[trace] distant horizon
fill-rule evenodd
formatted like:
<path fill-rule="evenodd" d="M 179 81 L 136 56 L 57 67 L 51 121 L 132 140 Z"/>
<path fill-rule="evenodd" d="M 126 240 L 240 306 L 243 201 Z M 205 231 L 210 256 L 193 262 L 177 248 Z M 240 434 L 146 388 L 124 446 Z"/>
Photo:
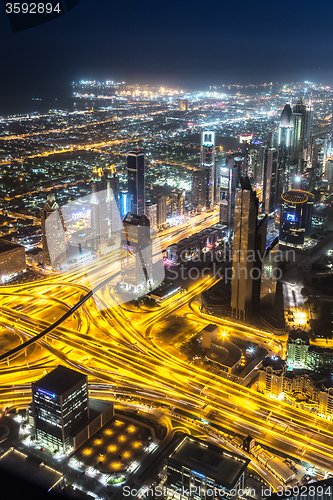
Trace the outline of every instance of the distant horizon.
<path fill-rule="evenodd" d="M 44 111 L 47 109 L 67 109 L 72 106 L 74 99 L 72 86 L 73 80 L 65 82 L 60 80 L 58 81 L 52 81 L 53 85 L 42 86 L 39 81 L 39 85 L 24 87 L 24 92 L 20 92 L 17 88 L 10 87 L 10 91 L 4 92 L 0 95 L 0 116 L 4 118 L 9 115 L 30 113 Z M 170 82 L 145 79 L 137 80 L 133 79 L 125 80 L 115 77 L 99 78 L 98 76 L 94 77 L 80 77 L 73 81 L 76 83 L 83 81 L 94 81 L 103 83 L 107 81 L 113 81 L 117 83 L 125 82 L 125 85 L 140 85 L 138 86 L 150 85 L 157 88 L 162 87 L 188 92 L 205 92 L 214 91 L 208 87 L 221 87 L 221 93 L 229 89 L 222 87 L 234 87 L 235 91 L 238 85 L 240 90 L 248 88 L 264 88 L 264 85 L 272 84 L 273 87 L 287 85 L 300 85 L 305 84 L 305 81 L 271 81 L 257 83 L 253 82 L 246 83 L 236 82 L 223 82 L 206 84 L 201 86 L 196 86 L 174 85 Z M 330 87 L 333 91 L 333 83 L 331 84 L 306 80 L 309 84 L 313 84 L 317 87 Z"/>

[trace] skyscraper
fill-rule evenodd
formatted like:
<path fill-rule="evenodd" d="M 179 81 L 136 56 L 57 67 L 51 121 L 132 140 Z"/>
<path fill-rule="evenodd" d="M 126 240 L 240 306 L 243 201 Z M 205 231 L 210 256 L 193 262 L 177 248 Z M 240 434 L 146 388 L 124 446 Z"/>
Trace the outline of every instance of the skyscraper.
<path fill-rule="evenodd" d="M 91 219 L 91 249 L 100 254 L 105 252 L 113 244 L 115 237 L 120 235 L 121 223 L 118 209 L 119 203 L 119 182 L 114 166 L 107 166 L 104 172 L 102 168 L 94 167 L 90 184 L 90 189 L 91 195 L 90 199 Z"/>
<path fill-rule="evenodd" d="M 280 197 L 282 192 L 282 185 L 281 172 L 279 164 L 279 152 L 277 148 L 265 148 L 264 160 L 263 181 L 263 195 L 262 206 L 263 212 L 269 214 L 275 211 L 280 201 Z"/>
<path fill-rule="evenodd" d="M 119 179 L 117 175 L 115 166 L 113 165 L 106 165 L 106 167 L 104 171 L 105 183 L 105 188 L 110 191 L 110 196 L 114 197 L 115 200 L 118 207 L 119 207 Z"/>
<path fill-rule="evenodd" d="M 34 422 L 34 427 L 36 438 L 61 451 L 67 451 L 70 447 L 70 438 L 74 431 L 78 429 L 80 425 L 87 421 L 89 416 L 87 376 L 60 365 L 58 367 L 43 377 L 38 381 L 32 384 L 32 399 L 31 411 Z"/>
<path fill-rule="evenodd" d="M 136 294 L 137 297 L 141 296 L 148 292 L 152 284 L 153 275 L 152 270 L 152 245 L 150 227 L 150 223 L 147 217 L 144 215 L 139 216 L 128 213 L 123 222 L 121 253 L 121 280 L 123 287 L 124 293 L 128 292 Z"/>
<path fill-rule="evenodd" d="M 90 190 L 91 196 L 90 200 L 91 218 L 91 249 L 98 253 L 101 249 L 101 235 L 106 236 L 107 231 L 108 231 L 107 227 L 104 227 L 106 222 L 102 215 L 104 207 L 101 206 L 99 197 L 98 193 L 103 191 L 105 187 L 103 176 L 103 172 L 101 168 L 93 167 L 92 177 L 90 183 Z"/>
<path fill-rule="evenodd" d="M 236 191 L 240 181 L 241 165 L 243 165 L 243 159 L 235 154 L 228 154 L 226 158 L 226 168 L 229 173 L 229 182 L 227 199 L 228 203 L 228 218 L 227 223 L 229 236 L 233 233 L 234 227 L 235 201 Z"/>
<path fill-rule="evenodd" d="M 304 164 L 308 158 L 309 148 L 311 145 L 312 121 L 312 108 L 304 104 L 302 99 L 300 99 L 293 109 L 293 131 L 292 144 L 291 159 L 292 163 L 296 168 L 296 174 L 301 174 L 304 168 Z"/>
<path fill-rule="evenodd" d="M 157 204 L 155 203 L 146 203 L 146 215 L 149 221 L 151 229 L 152 228 L 156 228 L 157 226 Z"/>
<path fill-rule="evenodd" d="M 166 215 L 167 211 L 166 200 L 166 196 L 162 194 L 158 194 L 153 200 L 153 201 L 157 206 L 157 227 L 160 228 L 166 223 Z"/>
<path fill-rule="evenodd" d="M 62 213 L 53 193 L 51 193 L 47 196 L 47 200 L 42 210 L 41 217 L 42 244 L 43 250 L 43 258 L 44 266 L 51 266 L 54 268 L 62 268 L 66 263 L 66 249 L 65 234 L 66 228 Z"/>
<path fill-rule="evenodd" d="M 215 132 L 209 131 L 205 131 L 202 133 L 201 154 L 201 169 L 204 173 L 205 177 L 205 203 L 206 209 L 211 209 L 215 201 L 214 197 L 215 195 L 214 191 L 215 181 Z"/>
<path fill-rule="evenodd" d="M 314 198 L 314 194 L 299 190 L 292 190 L 282 194 L 282 201 L 280 221 L 280 241 L 298 245 L 303 245 L 305 236 L 310 236 L 311 230 L 311 222 Z"/>
<path fill-rule="evenodd" d="M 281 115 L 278 134 L 279 159 L 280 167 L 282 175 L 282 190 L 285 186 L 289 187 L 289 182 L 291 182 L 291 153 L 292 149 L 293 129 L 294 122 L 293 121 L 293 115 L 292 110 L 290 104 L 287 103 L 284 108 Z"/>
<path fill-rule="evenodd" d="M 185 213 L 185 191 L 180 189 L 174 188 L 176 189 L 173 189 L 170 195 L 170 203 L 171 215 L 174 216 L 178 216 L 183 217 Z"/>
<path fill-rule="evenodd" d="M 206 181 L 205 172 L 202 170 L 193 171 L 192 176 L 191 203 L 193 207 L 200 211 L 206 206 Z"/>
<path fill-rule="evenodd" d="M 187 111 L 188 105 L 188 100 L 186 99 L 180 99 L 179 102 L 179 110 L 182 111 Z"/>
<path fill-rule="evenodd" d="M 144 152 L 137 148 L 129 153 L 127 157 L 128 188 L 128 192 L 130 212 L 134 215 L 140 216 L 145 214 L 145 167 Z"/>
<path fill-rule="evenodd" d="M 252 189 L 248 178 L 240 177 L 241 188 L 238 192 L 235 199 L 234 235 L 233 244 L 233 270 L 231 288 L 231 306 L 233 316 L 244 320 L 251 312 L 252 304 L 258 302 L 260 298 L 261 268 L 261 258 L 265 251 L 267 226 L 267 217 L 262 217 L 258 220 L 258 199 L 255 193 Z"/>

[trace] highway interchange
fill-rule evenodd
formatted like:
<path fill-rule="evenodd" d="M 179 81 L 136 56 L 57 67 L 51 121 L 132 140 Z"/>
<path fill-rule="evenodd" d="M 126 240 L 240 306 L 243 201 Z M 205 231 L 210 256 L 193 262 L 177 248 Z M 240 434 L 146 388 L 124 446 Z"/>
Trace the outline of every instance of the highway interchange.
<path fill-rule="evenodd" d="M 37 342 L 11 356 L 5 357 L 0 364 L 0 406 L 27 406 L 31 397 L 29 384 L 60 363 L 88 374 L 92 393 L 109 400 L 119 391 L 126 391 L 137 404 L 139 400 L 155 407 L 186 411 L 188 417 L 205 419 L 231 433 L 254 436 L 258 442 L 292 457 L 298 458 L 333 472 L 333 423 L 305 411 L 268 397 L 223 377 L 207 372 L 204 368 L 191 364 L 167 349 L 150 335 L 151 328 L 171 315 L 183 317 L 188 315 L 199 324 L 215 323 L 224 328 L 227 333 L 262 344 L 273 354 L 283 352 L 285 338 L 239 323 L 203 314 L 196 305 L 195 299 L 215 281 L 216 277 L 209 277 L 195 283 L 182 295 L 168 299 L 162 306 L 149 310 L 120 306 L 115 301 L 112 286 L 104 285 L 95 297 L 91 297 L 64 322 Z M 15 346 L 33 337 L 52 324 L 90 292 L 91 275 L 95 284 L 105 280 L 105 268 L 100 261 L 89 264 L 89 282 L 85 270 L 75 269 L 61 275 L 52 275 L 44 280 L 23 285 L 5 286 L 0 289 L 1 334 L 9 336 Z M 199 216 L 192 224 L 169 229 L 160 235 L 162 247 L 216 222 L 217 213 Z M 209 425 L 202 429 L 203 434 L 211 435 L 212 429 Z"/>

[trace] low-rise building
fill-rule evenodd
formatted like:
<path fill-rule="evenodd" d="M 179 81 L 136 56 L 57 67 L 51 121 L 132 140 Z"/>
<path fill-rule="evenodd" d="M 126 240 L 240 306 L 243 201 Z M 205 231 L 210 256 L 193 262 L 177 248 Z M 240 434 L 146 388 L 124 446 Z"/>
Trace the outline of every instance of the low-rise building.
<path fill-rule="evenodd" d="M 186 435 L 176 448 L 169 456 L 166 461 L 165 471 L 166 475 L 165 480 L 165 485 L 175 494 L 180 493 L 180 498 L 197 499 L 209 498 L 209 491 L 211 497 L 228 498 L 239 498 L 238 492 L 244 489 L 244 476 L 250 460 L 233 452 L 203 441 L 197 438 Z"/>
<path fill-rule="evenodd" d="M 7 281 L 13 277 L 26 269 L 25 248 L 18 244 L 12 243 L 6 240 L 0 239 L 0 281 L 3 283 Z"/>

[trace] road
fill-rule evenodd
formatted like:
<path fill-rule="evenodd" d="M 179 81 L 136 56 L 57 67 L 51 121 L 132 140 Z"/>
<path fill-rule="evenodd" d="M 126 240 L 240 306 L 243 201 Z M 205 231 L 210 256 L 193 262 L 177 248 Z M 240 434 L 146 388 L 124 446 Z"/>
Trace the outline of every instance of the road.
<path fill-rule="evenodd" d="M 271 333 L 231 321 L 204 315 L 195 307 L 190 307 L 190 303 L 215 282 L 215 277 L 202 279 L 188 288 L 187 293 L 168 300 L 161 306 L 148 311 L 124 309 L 115 302 L 112 288 L 106 284 L 99 290 L 98 307 L 90 296 L 75 313 L 62 322 L 48 334 L 38 341 L 45 355 L 37 357 L 32 345 L 28 346 L 27 350 L 4 359 L 0 364 L 0 405 L 28 404 L 30 396 L 22 387 L 41 377 L 47 371 L 55 367 L 59 362 L 88 374 L 90 383 L 96 382 L 105 384 L 105 398 L 111 398 L 115 387 L 125 385 L 133 397 L 144 397 L 154 405 L 169 408 L 177 408 L 187 412 L 190 419 L 205 418 L 213 424 L 220 425 L 229 432 L 243 435 L 252 434 L 262 445 L 271 447 L 296 458 L 300 458 L 333 472 L 333 423 L 305 411 L 268 397 L 225 378 L 207 372 L 204 367 L 191 365 L 175 353 L 170 353 L 149 335 L 153 325 L 175 315 L 182 317 L 188 313 L 199 322 L 216 323 L 226 328 L 234 335 L 267 343 L 268 348 L 277 353 L 285 341 Z M 53 276 L 41 281 L 28 284 L 2 287 L 0 291 L 0 306 L 4 324 L 13 325 L 15 330 L 29 340 L 50 326 L 89 292 L 89 281 L 84 271 L 76 272 L 72 270 L 61 276 Z M 96 284 L 105 279 L 103 258 L 100 263 L 90 263 L 90 271 Z M 162 237 L 176 239 L 192 229 L 184 227 L 166 231 Z M 195 230 L 201 229 L 199 217 Z M 212 431 L 207 429 L 202 433 L 208 435 Z M 202 225 L 208 222 L 203 216 Z"/>

